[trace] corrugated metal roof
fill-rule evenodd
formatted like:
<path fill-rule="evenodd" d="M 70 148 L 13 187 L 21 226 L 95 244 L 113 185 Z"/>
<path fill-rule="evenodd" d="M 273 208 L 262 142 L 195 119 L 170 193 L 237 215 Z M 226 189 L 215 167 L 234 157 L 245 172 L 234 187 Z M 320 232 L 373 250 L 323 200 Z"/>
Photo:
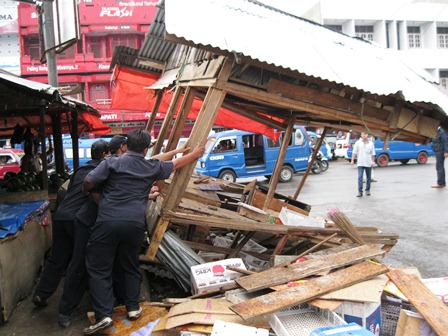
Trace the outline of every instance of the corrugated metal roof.
<path fill-rule="evenodd" d="M 165 26 L 168 33 L 200 45 L 209 46 L 248 57 L 263 62 L 325 80 L 352 87 L 368 92 L 381 95 L 400 94 L 407 102 L 423 102 L 436 104 L 446 112 L 448 111 L 448 97 L 437 89 L 434 85 L 424 78 L 423 72 L 411 69 L 390 50 L 384 49 L 365 41 L 332 31 L 321 25 L 294 16 L 250 0 L 165 0 Z"/>

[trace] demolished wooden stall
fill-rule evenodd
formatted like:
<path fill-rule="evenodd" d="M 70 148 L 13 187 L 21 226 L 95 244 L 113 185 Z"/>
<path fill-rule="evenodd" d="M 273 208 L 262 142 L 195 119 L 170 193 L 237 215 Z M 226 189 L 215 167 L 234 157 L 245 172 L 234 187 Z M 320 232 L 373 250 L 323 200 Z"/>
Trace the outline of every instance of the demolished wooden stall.
<path fill-rule="evenodd" d="M 162 206 L 173 179 L 166 180 L 161 186 L 162 197 L 155 202 L 150 203 L 148 210 L 148 230 L 152 238 L 146 257 L 153 260 L 168 225 L 179 228 L 183 239 L 193 250 L 197 251 L 201 250 L 211 252 L 222 253 L 229 257 L 235 257 L 243 247 L 255 233 L 266 233 L 265 242 L 275 246 L 270 253 L 250 253 L 263 260 L 270 260 L 273 255 L 281 255 L 284 251 L 286 246 L 291 245 L 300 248 L 300 244 L 306 247 L 305 240 L 311 244 L 316 244 L 328 237 L 335 235 L 331 240 L 325 243 L 326 247 L 336 246 L 349 241 L 347 234 L 328 220 L 325 228 L 298 226 L 287 226 L 278 223 L 278 217 L 283 207 L 305 216 L 309 216 L 310 206 L 276 192 L 266 211 L 262 210 L 268 192 L 256 185 L 256 181 L 243 185 L 222 180 L 200 176 L 192 176 L 177 208 L 169 211 Z M 394 234 L 378 233 L 376 228 L 359 228 L 360 234 L 366 243 L 379 244 L 384 251 L 388 251 L 397 243 L 398 235 Z M 219 229 L 225 232 L 235 231 L 238 235 L 233 245 L 229 248 L 205 244 L 205 239 L 212 229 Z M 239 244 L 235 242 L 244 237 Z"/>

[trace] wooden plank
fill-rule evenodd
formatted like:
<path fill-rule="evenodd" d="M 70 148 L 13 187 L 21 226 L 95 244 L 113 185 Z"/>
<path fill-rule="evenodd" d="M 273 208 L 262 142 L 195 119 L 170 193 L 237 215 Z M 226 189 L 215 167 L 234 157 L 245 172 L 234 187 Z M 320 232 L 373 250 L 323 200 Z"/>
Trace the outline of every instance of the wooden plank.
<path fill-rule="evenodd" d="M 298 264 L 294 264 L 281 268 L 274 268 L 252 275 L 236 279 L 236 282 L 245 289 L 250 292 L 286 283 L 290 281 L 301 279 L 315 274 L 319 272 L 353 264 L 367 259 L 379 256 L 385 253 L 375 245 L 365 245 L 347 250 L 324 257 L 305 261 Z"/>
<path fill-rule="evenodd" d="M 283 207 L 285 207 L 290 210 L 297 212 L 303 215 L 307 216 L 309 215 L 309 211 L 300 208 L 292 205 L 286 202 L 280 200 L 274 197 L 269 205 L 268 209 L 273 211 L 280 212 Z M 267 195 L 261 191 L 259 190 L 255 190 L 253 196 L 252 200 L 250 204 L 251 205 L 261 209 L 264 205 Z"/>
<path fill-rule="evenodd" d="M 158 223 L 154 233 L 151 238 L 151 241 L 148 250 L 147 249 L 146 255 L 150 260 L 154 260 L 159 247 L 167 228 L 169 224 L 169 220 L 161 218 Z"/>
<path fill-rule="evenodd" d="M 290 288 L 260 296 L 232 306 L 230 308 L 245 320 L 253 318 L 260 315 L 272 313 L 285 308 L 320 297 L 322 295 L 335 290 L 344 288 L 387 272 L 388 268 L 384 265 L 366 261 L 343 269 L 341 269 L 327 275 L 309 280 L 300 286 Z"/>
<path fill-rule="evenodd" d="M 395 284 L 408 299 L 438 335 L 448 335 L 448 307 L 432 293 L 428 287 L 421 281 L 419 277 L 413 274 L 408 274 L 401 270 L 397 269 L 390 269 L 387 275 L 391 281 Z"/>

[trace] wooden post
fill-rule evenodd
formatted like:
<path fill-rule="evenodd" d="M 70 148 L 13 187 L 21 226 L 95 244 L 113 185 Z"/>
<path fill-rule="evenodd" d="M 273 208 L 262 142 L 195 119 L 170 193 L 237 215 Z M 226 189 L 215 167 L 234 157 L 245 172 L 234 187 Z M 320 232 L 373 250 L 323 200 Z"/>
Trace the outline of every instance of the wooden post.
<path fill-rule="evenodd" d="M 190 135 L 189 143 L 192 148 L 200 144 L 204 145 L 207 140 L 209 132 L 213 125 L 226 94 L 227 93 L 214 87 L 210 87 L 205 98 L 198 116 Z M 162 215 L 167 212 L 171 211 L 177 207 L 186 189 L 192 173 L 196 164 L 196 160 L 176 171 L 164 200 L 162 207 Z M 151 239 L 150 247 L 146 255 L 150 260 L 154 259 L 160 244 L 156 237 L 163 237 L 168 225 L 168 220 L 161 218 Z M 232 67 L 232 60 L 226 59 L 223 64 L 218 80 L 218 84 L 229 79 Z"/>
<path fill-rule="evenodd" d="M 163 89 L 157 92 L 157 96 L 155 104 L 154 103 L 153 108 L 149 119 L 146 125 L 146 126 L 145 130 L 150 132 L 154 125 L 156 116 L 158 112 L 159 107 L 163 97 L 164 91 Z"/>
<path fill-rule="evenodd" d="M 176 149 L 177 144 L 179 140 L 182 135 L 182 132 L 185 126 L 187 118 L 195 97 L 196 89 L 191 87 L 187 87 L 185 91 L 183 100 L 182 102 L 171 133 L 169 139 L 167 147 L 167 151 Z"/>
<path fill-rule="evenodd" d="M 294 198 L 295 200 L 299 196 L 300 192 L 303 187 L 311 169 L 315 161 L 315 159 L 320 148 L 327 131 L 327 127 L 325 127 L 316 145 L 310 162 L 309 163 L 306 171 L 300 182 L 295 194 L 294 193 Z"/>
<path fill-rule="evenodd" d="M 281 172 L 288 147 L 291 140 L 291 136 L 293 132 L 294 128 L 294 122 L 295 118 L 291 118 L 289 122 L 288 126 L 283 136 L 282 143 L 280 148 L 279 153 L 273 173 L 270 180 L 268 193 L 267 194 L 263 208 L 263 210 L 267 210 L 270 204 L 275 193 L 276 188 L 278 184 L 279 177 Z"/>
<path fill-rule="evenodd" d="M 45 146 L 45 137 L 46 133 L 45 124 L 45 107 L 40 108 L 40 120 L 39 135 L 42 142 L 42 146 Z M 46 160 L 42 159 L 44 176 L 43 181 L 43 190 L 49 191 L 48 190 L 47 167 L 46 158 L 45 156 L 45 159 Z"/>
<path fill-rule="evenodd" d="M 180 86 L 177 86 L 166 115 L 160 131 L 157 137 L 157 141 L 153 149 L 151 156 L 153 156 L 160 153 L 163 145 L 163 142 L 167 135 L 177 107 L 181 97 L 183 90 Z"/>

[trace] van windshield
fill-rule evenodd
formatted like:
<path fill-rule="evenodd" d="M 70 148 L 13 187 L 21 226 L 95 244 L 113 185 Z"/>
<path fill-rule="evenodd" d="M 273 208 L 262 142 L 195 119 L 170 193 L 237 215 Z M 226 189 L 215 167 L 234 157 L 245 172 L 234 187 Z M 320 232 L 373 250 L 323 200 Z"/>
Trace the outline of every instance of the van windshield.
<path fill-rule="evenodd" d="M 205 145 L 205 152 L 208 153 L 213 149 L 213 145 L 214 145 L 216 141 L 216 137 L 209 137 Z"/>

